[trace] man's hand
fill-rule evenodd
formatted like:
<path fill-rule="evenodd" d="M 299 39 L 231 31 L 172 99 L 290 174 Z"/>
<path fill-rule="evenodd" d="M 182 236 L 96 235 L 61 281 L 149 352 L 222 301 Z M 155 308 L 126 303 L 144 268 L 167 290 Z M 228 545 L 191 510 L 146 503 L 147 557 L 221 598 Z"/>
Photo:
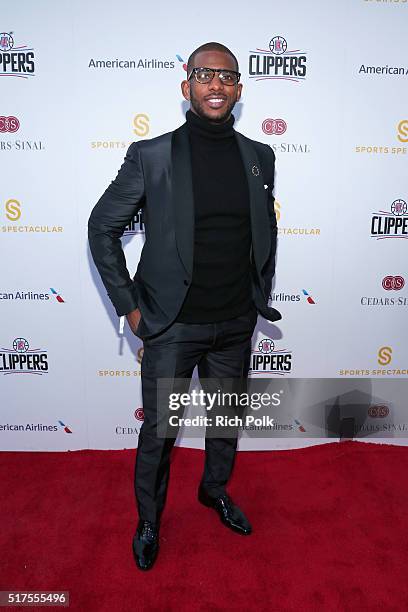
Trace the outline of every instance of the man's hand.
<path fill-rule="evenodd" d="M 140 321 L 141 315 L 141 313 L 139 309 L 135 309 L 126 315 L 127 320 L 130 327 L 133 333 L 135 334 Z"/>

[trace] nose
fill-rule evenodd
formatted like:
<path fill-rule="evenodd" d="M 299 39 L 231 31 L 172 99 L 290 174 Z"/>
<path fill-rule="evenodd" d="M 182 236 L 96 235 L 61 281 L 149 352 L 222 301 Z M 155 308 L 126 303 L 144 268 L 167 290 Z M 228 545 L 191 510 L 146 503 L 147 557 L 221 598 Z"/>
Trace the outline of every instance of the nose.
<path fill-rule="evenodd" d="M 219 73 L 215 73 L 214 77 L 210 83 L 209 86 L 210 89 L 216 91 L 224 88 L 224 84 L 222 82 L 219 77 Z"/>

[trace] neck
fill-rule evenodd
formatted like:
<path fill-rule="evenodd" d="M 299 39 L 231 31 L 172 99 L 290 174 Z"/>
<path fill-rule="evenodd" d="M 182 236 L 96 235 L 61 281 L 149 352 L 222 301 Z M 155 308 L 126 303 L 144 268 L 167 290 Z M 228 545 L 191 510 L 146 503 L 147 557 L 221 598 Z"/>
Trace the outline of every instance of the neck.
<path fill-rule="evenodd" d="M 231 114 L 226 118 L 221 121 L 210 120 L 210 119 L 203 117 L 202 117 L 191 105 L 189 110 L 193 113 L 203 121 L 210 123 L 208 124 L 217 125 L 221 125 L 230 121 L 232 116 Z"/>
<path fill-rule="evenodd" d="M 222 122 L 215 122 L 202 117 L 190 109 L 187 111 L 186 116 L 187 125 L 189 130 L 203 137 L 211 139 L 220 139 L 234 136 L 233 126 L 235 119 L 233 115 L 230 115 L 228 119 Z"/>

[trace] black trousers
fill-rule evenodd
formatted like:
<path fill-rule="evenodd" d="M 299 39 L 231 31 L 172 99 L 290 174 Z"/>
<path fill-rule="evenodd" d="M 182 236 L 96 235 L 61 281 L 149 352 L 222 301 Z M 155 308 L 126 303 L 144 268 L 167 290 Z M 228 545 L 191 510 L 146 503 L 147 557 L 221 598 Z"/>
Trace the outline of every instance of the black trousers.
<path fill-rule="evenodd" d="M 175 441 L 174 437 L 158 437 L 157 432 L 157 378 L 169 378 L 190 379 L 196 365 L 200 379 L 225 378 L 246 380 L 250 363 L 251 347 L 251 340 L 257 319 L 257 312 L 254 306 L 244 315 L 220 322 L 204 324 L 191 324 L 176 322 L 159 335 L 144 341 L 144 351 L 141 368 L 144 421 L 140 431 L 135 469 L 135 492 L 140 519 L 159 522 L 165 504 L 170 470 L 170 454 Z M 201 485 L 209 495 L 216 497 L 225 492 L 225 487 L 232 472 L 237 444 L 238 428 L 236 436 L 225 438 L 206 437 L 205 446 L 205 462 Z"/>

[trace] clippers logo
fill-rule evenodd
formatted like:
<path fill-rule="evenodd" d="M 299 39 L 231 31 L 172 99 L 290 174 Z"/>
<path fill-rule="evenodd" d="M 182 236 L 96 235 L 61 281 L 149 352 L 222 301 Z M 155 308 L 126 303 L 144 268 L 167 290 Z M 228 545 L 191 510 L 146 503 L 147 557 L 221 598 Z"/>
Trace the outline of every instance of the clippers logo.
<path fill-rule="evenodd" d="M 143 408 L 140 407 L 136 409 L 134 415 L 136 419 L 136 420 L 140 421 L 144 421 L 144 412 Z"/>
<path fill-rule="evenodd" d="M 259 342 L 258 347 L 260 353 L 264 354 L 268 354 L 272 352 L 274 348 L 274 342 L 270 339 L 264 339 Z"/>
<path fill-rule="evenodd" d="M 408 120 L 406 119 L 405 119 L 400 121 L 397 127 L 397 137 L 400 142 L 407 143 L 408 141 Z"/>
<path fill-rule="evenodd" d="M 14 45 L 14 41 L 12 36 L 10 35 L 13 33 L 6 33 L 2 32 L 4 33 L 0 33 L 0 51 L 4 52 L 8 52 L 12 49 Z"/>
<path fill-rule="evenodd" d="M 269 338 L 264 338 L 257 344 L 258 351 L 252 351 L 250 369 L 250 374 L 255 375 L 268 373 L 283 376 L 291 372 L 292 366 L 292 353 L 286 349 L 281 350 L 275 349 L 274 341 Z"/>
<path fill-rule="evenodd" d="M 391 212 L 385 211 L 380 211 L 373 214 L 371 222 L 371 237 L 375 238 L 379 240 L 387 238 L 408 238 L 408 226 L 407 203 L 401 199 L 396 199 L 391 205 Z"/>
<path fill-rule="evenodd" d="M 405 283 L 405 279 L 401 276 L 387 276 L 383 278 L 382 282 L 382 286 L 385 290 L 389 291 L 392 290 L 396 290 L 396 291 L 400 290 L 404 287 Z"/>
<path fill-rule="evenodd" d="M 123 236 L 128 236 L 138 234 L 143 234 L 145 230 L 144 229 L 143 212 L 140 210 L 133 218 L 125 229 Z"/>
<path fill-rule="evenodd" d="M 398 199 L 393 202 L 391 206 L 391 212 L 395 215 L 399 216 L 401 215 L 405 215 L 407 211 L 407 205 L 405 201 L 401 199 Z"/>
<path fill-rule="evenodd" d="M 15 46 L 13 35 L 13 31 L 9 33 L 3 32 L 0 35 L 0 75 L 17 77 L 26 79 L 31 76 L 34 76 L 35 67 L 34 60 L 34 52 L 33 48 L 28 48 L 27 45 L 23 45 Z"/>
<path fill-rule="evenodd" d="M 0 373 L 5 374 L 13 374 L 26 373 L 40 375 L 48 373 L 48 361 L 47 352 L 43 349 L 30 349 L 28 341 L 23 338 L 16 338 L 13 342 L 12 349 L 0 348 Z"/>
<path fill-rule="evenodd" d="M 277 36 L 273 38 L 272 38 L 269 44 L 270 51 L 276 55 L 280 55 L 285 53 L 287 49 L 287 42 L 283 37 Z"/>
<path fill-rule="evenodd" d="M 263 121 L 262 126 L 262 130 L 265 134 L 270 135 L 281 135 L 286 132 L 287 128 L 286 122 L 282 119 L 276 119 L 268 118 Z"/>
<path fill-rule="evenodd" d="M 68 434 L 72 434 L 72 430 L 60 420 L 58 420 L 59 425 L 63 428 L 64 432 Z"/>
<path fill-rule="evenodd" d="M 269 49 L 262 49 L 258 48 L 254 51 L 250 51 L 249 60 L 249 78 L 253 78 L 257 80 L 277 79 L 298 82 L 306 78 L 307 60 L 306 53 L 299 49 L 291 50 L 287 50 L 287 40 L 281 36 L 274 36 L 269 42 Z"/>
<path fill-rule="evenodd" d="M 374 418 L 384 418 L 388 416 L 390 411 L 389 412 L 389 407 L 385 405 L 374 405 L 369 407 L 367 412 L 369 417 Z"/>
<path fill-rule="evenodd" d="M 381 347 L 378 351 L 378 359 L 377 357 L 378 364 L 383 365 L 387 365 L 391 363 L 392 359 L 392 348 L 387 346 L 383 346 L 385 347 Z"/>
<path fill-rule="evenodd" d="M 20 124 L 19 120 L 14 116 L 0 116 L 0 133 L 7 133 L 5 132 L 13 133 L 19 130 Z"/>

